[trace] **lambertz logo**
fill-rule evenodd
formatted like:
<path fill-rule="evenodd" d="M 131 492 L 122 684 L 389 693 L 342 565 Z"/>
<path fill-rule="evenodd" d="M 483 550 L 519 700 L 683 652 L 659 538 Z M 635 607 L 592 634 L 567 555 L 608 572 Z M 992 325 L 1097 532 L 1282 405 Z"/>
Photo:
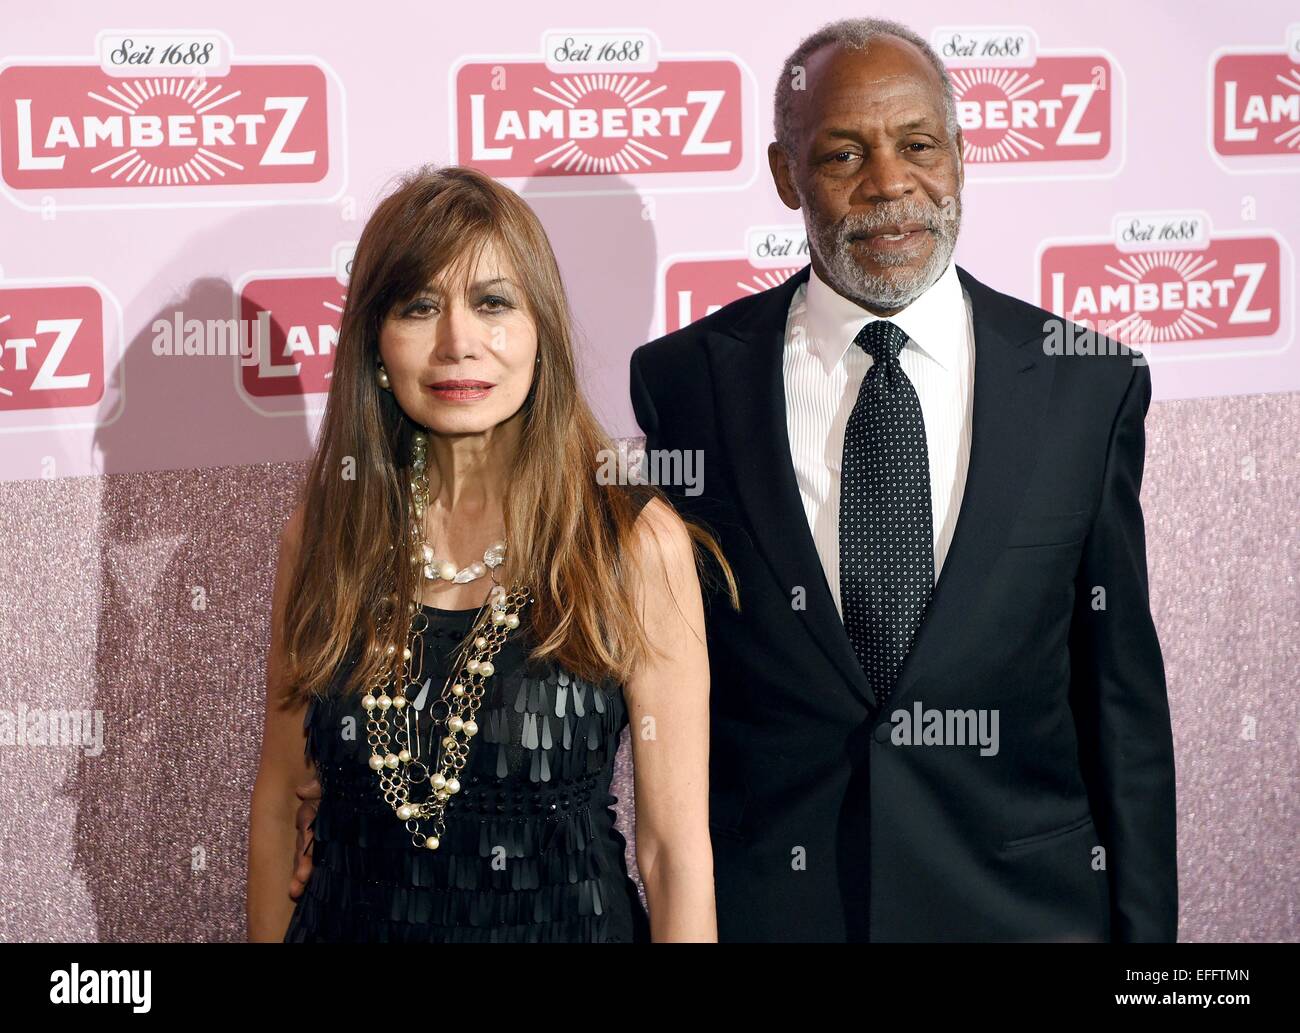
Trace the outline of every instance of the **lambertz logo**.
<path fill-rule="evenodd" d="M 738 60 L 726 55 L 663 59 L 652 34 L 644 31 L 548 32 L 540 58 L 469 57 L 452 68 L 453 148 L 457 160 L 499 177 L 574 177 L 661 175 L 667 173 L 735 173 L 744 164 L 752 95 Z"/>
<path fill-rule="evenodd" d="M 1000 172 L 1012 170 L 1016 178 L 1068 175 L 1111 175 L 1122 165 L 1123 82 L 1116 62 L 1101 50 L 1041 52 L 1032 28 L 950 27 L 936 30 L 931 42 L 948 67 L 964 142 L 963 161 L 974 171 L 990 165 Z"/>
<path fill-rule="evenodd" d="M 239 202 L 260 191 L 277 198 L 274 188 L 317 184 L 323 189 L 341 189 L 341 177 L 332 174 L 331 153 L 338 148 L 330 125 L 341 107 L 341 92 L 318 63 L 302 59 L 231 60 L 225 39 L 215 34 L 169 34 L 101 33 L 99 63 L 78 59 L 8 59 L 0 72 L 0 179 L 13 200 L 23 204 L 23 192 L 78 191 L 76 200 L 125 201 L 166 199 L 181 204 L 214 200 L 240 190 Z"/>
<path fill-rule="evenodd" d="M 336 245 L 332 269 L 292 270 L 246 274 L 237 285 L 238 320 L 251 345 L 236 367 L 237 389 L 248 404 L 263 414 L 307 412 L 304 396 L 317 396 L 318 408 L 330 386 L 354 243 Z"/>
<path fill-rule="evenodd" d="M 1237 234 L 1213 234 L 1206 214 L 1197 212 L 1129 213 L 1117 215 L 1109 241 L 1050 242 L 1040 250 L 1037 300 L 1041 306 L 1128 345 L 1151 346 L 1148 353 L 1154 364 L 1169 346 L 1184 355 L 1198 353 L 1184 346 L 1217 342 L 1280 337 L 1288 299 L 1283 297 L 1283 252 L 1279 238 L 1264 230 Z"/>
<path fill-rule="evenodd" d="M 119 304 L 100 285 L 82 281 L 0 281 L 0 431 L 106 424 L 118 415 L 122 396 L 120 363 L 121 315 Z M 107 397 L 108 370 L 116 381 L 115 400 Z"/>
<path fill-rule="evenodd" d="M 1254 168 L 1279 169 L 1277 156 L 1300 159 L 1300 26 L 1292 26 L 1284 49 L 1227 48 L 1217 51 L 1211 58 L 1210 148 L 1213 153 L 1225 169 L 1232 171 Z M 1240 160 L 1261 156 L 1271 157 L 1272 161 L 1256 162 Z M 1292 169 L 1300 169 L 1300 160 L 1290 162 Z"/>
<path fill-rule="evenodd" d="M 801 226 L 756 226 L 747 231 L 745 252 L 720 255 L 684 255 L 671 258 L 664 263 L 661 276 L 664 297 L 663 332 L 671 332 L 714 312 L 732 301 L 780 285 L 807 263 L 809 255 L 805 229 Z"/>

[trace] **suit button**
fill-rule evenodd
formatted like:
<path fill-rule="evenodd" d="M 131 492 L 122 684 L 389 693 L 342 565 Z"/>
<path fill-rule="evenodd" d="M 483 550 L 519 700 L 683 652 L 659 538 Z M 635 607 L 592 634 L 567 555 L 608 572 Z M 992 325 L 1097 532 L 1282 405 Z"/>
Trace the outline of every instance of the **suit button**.
<path fill-rule="evenodd" d="M 887 720 L 877 725 L 874 731 L 873 736 L 876 742 L 883 744 L 889 741 L 892 730 L 892 726 Z"/>

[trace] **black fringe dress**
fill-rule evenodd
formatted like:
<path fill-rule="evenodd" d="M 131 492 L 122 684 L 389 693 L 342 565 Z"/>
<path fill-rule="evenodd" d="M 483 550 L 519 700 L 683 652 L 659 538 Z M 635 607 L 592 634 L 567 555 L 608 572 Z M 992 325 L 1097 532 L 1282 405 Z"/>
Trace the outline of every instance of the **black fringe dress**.
<path fill-rule="evenodd" d="M 610 782 L 621 733 L 629 722 L 621 685 L 591 684 L 553 666 L 526 665 L 526 608 L 520 629 L 510 634 L 494 661 L 495 671 L 477 715 L 480 732 L 473 738 L 460 792 L 448 801 L 445 833 L 436 852 L 414 846 L 409 833 L 380 794 L 378 776 L 369 768 L 365 713 L 357 697 L 314 697 L 305 720 L 309 754 L 319 769 L 323 795 L 314 825 L 313 872 L 288 925 L 285 942 L 643 942 L 649 939 L 649 920 L 625 865 L 625 839 L 615 826 Z M 477 610 L 449 611 L 425 606 L 423 678 L 431 676 L 430 700 L 439 699 L 454 654 Z"/>

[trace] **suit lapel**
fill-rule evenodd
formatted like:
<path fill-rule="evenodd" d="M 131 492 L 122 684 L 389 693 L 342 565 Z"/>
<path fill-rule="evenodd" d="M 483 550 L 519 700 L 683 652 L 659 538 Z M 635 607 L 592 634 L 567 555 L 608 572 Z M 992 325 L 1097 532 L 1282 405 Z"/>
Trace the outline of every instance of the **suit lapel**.
<path fill-rule="evenodd" d="M 803 587 L 805 608 L 795 610 L 808 632 L 863 702 L 871 703 L 871 691 L 848 638 L 821 565 L 797 485 L 788 438 L 782 360 L 789 303 L 799 285 L 808 279 L 810 267 L 806 266 L 786 282 L 759 295 L 745 317 L 724 331 L 709 331 L 706 340 L 721 434 L 735 477 L 735 490 L 753 532 L 754 542 L 794 607 L 796 588 Z"/>
<path fill-rule="evenodd" d="M 983 585 L 1004 543 L 1033 466 L 1052 377 L 1052 367 L 1032 344 L 1044 336 L 1034 310 L 1012 304 L 958 267 L 959 277 L 971 300 L 975 345 L 971 458 L 954 536 L 929 606 L 888 705 L 891 711 L 910 695 L 942 651 L 950 629 L 976 609 Z M 735 489 L 759 549 L 785 593 L 804 587 L 806 609 L 796 610 L 809 633 L 863 703 L 876 707 L 829 588 L 798 491 L 788 439 L 782 357 L 789 304 L 797 287 L 808 279 L 808 265 L 783 284 L 761 294 L 746 315 L 726 330 L 711 330 L 706 340 L 723 442 L 736 475 Z"/>
<path fill-rule="evenodd" d="M 891 712 L 909 698 L 951 638 L 951 629 L 978 610 L 980 595 L 1009 531 L 1034 464 L 1054 367 L 1045 361 L 1041 348 L 1030 347 L 1042 341 L 1044 331 L 1037 310 L 1012 304 L 959 268 L 958 275 L 971 300 L 975 345 L 971 455 L 958 518 L 950 548 L 923 621 L 887 705 Z"/>

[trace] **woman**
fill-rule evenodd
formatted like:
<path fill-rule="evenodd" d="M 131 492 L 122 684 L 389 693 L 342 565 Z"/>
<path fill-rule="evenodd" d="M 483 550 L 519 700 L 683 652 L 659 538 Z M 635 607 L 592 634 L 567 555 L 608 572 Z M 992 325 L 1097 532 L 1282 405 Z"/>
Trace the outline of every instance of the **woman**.
<path fill-rule="evenodd" d="M 709 534 L 680 520 L 657 488 L 600 483 L 601 458 L 613 447 L 578 392 L 567 305 L 557 264 L 537 217 L 517 195 L 473 169 L 453 167 L 415 172 L 381 203 L 363 231 L 356 251 L 324 419 L 300 505 L 283 530 L 274 596 L 263 751 L 252 803 L 248 904 L 251 940 L 558 941 L 716 940 L 711 854 L 707 823 L 708 667 L 697 559 L 716 557 L 732 606 L 738 606 L 733 575 Z M 621 731 L 630 724 L 635 776 L 636 848 L 650 915 L 627 874 L 608 787 Z M 295 839 L 296 786 L 318 775 L 322 787 L 308 884 L 295 908 L 289 894 Z"/>

